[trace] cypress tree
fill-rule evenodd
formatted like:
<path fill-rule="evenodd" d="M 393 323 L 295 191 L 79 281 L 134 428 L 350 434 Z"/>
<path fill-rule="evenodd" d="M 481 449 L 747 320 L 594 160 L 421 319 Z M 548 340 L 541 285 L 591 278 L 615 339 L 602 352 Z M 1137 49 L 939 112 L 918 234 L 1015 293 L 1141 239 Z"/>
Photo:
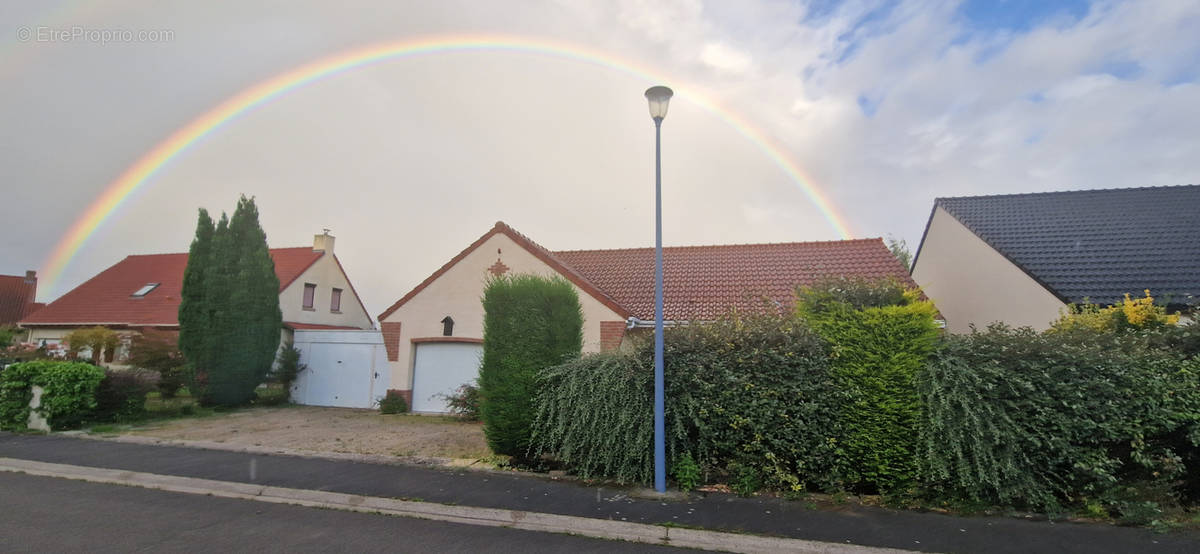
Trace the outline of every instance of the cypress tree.
<path fill-rule="evenodd" d="M 549 279 L 533 275 L 516 275 L 496 277 L 486 286 L 482 302 L 485 311 L 484 326 L 484 352 L 479 378 L 481 401 L 481 418 L 489 445 L 495 452 L 521 458 L 526 455 L 531 435 L 537 375 L 542 370 L 579 357 L 582 349 L 583 323 L 582 309 L 573 285 L 560 277 Z"/>
<path fill-rule="evenodd" d="M 282 316 L 279 304 L 279 283 L 264 232 L 261 227 L 257 208 L 253 198 L 248 199 L 242 196 L 230 221 L 229 230 L 236 259 L 236 272 L 233 277 L 234 282 L 229 295 L 231 306 L 230 314 L 236 321 L 231 328 L 237 330 L 230 340 L 237 346 L 230 351 L 238 357 L 230 362 L 235 366 L 236 379 L 247 400 L 253 399 L 253 390 L 265 380 L 275 359 L 281 336 Z"/>
<path fill-rule="evenodd" d="M 203 358 L 207 351 L 205 347 L 210 327 L 205 280 L 206 269 L 211 261 L 212 243 L 214 231 L 214 222 L 205 209 L 200 207 L 195 235 L 190 247 L 188 260 L 183 279 L 178 319 L 180 327 L 179 340 L 179 347 L 185 358 L 194 368 L 203 370 L 209 361 Z"/>
<path fill-rule="evenodd" d="M 227 215 L 223 213 L 213 232 L 210 256 L 204 270 L 204 296 L 208 315 L 206 337 L 201 357 L 206 366 L 200 369 L 201 377 L 205 384 L 203 400 L 207 404 L 234 405 L 238 403 L 237 385 L 234 381 L 233 369 L 230 365 L 231 353 L 231 337 L 237 332 L 230 327 L 236 323 L 231 316 L 230 295 L 236 263 Z"/>

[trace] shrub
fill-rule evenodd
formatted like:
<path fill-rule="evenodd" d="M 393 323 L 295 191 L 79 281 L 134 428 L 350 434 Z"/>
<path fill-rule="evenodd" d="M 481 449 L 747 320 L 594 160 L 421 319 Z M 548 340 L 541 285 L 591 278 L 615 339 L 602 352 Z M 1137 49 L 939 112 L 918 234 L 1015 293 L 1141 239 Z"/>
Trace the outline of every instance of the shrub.
<path fill-rule="evenodd" d="M 378 401 L 381 414 L 400 414 L 408 411 L 408 405 L 403 396 L 397 391 L 388 390 L 384 398 Z"/>
<path fill-rule="evenodd" d="M 289 399 L 292 385 L 298 377 L 300 372 L 306 369 L 306 365 L 300 362 L 301 354 L 300 349 L 296 348 L 293 343 L 288 342 L 281 347 L 277 357 L 277 361 L 273 376 L 276 381 L 282 386 Z"/>
<path fill-rule="evenodd" d="M 91 418 L 92 421 L 108 422 L 135 421 L 145 416 L 145 396 L 156 388 L 154 375 L 143 371 L 119 370 L 110 369 L 105 371 L 105 377 L 100 383 L 96 391 L 96 408 Z"/>
<path fill-rule="evenodd" d="M 0 350 L 6 349 L 13 344 L 14 340 L 22 331 L 18 328 L 12 325 L 0 325 Z"/>
<path fill-rule="evenodd" d="M 120 343 L 120 337 L 116 332 L 101 326 L 75 330 L 65 336 L 62 341 L 68 345 L 68 355 L 72 358 L 76 357 L 82 349 L 90 350 L 90 358 L 93 364 L 98 364 L 104 361 L 112 361 L 116 349 Z"/>
<path fill-rule="evenodd" d="M 838 409 L 843 428 L 836 451 L 846 484 L 858 490 L 894 493 L 916 484 L 918 440 L 916 430 L 920 419 L 921 407 L 915 380 L 933 351 L 938 332 L 934 319 L 935 309 L 931 303 L 920 299 L 919 290 L 905 290 L 898 282 L 836 281 L 800 289 L 797 311 L 828 343 L 831 350 L 831 372 L 843 399 Z"/>
<path fill-rule="evenodd" d="M 454 393 L 449 395 L 440 395 L 446 402 L 450 412 L 459 416 L 468 421 L 479 421 L 479 413 L 480 395 L 478 387 L 469 383 L 459 386 Z"/>
<path fill-rule="evenodd" d="M 29 411 L 28 404 L 32 396 L 31 386 L 40 386 L 44 389 L 39 410 L 53 429 L 64 429 L 78 426 L 97 406 L 95 395 L 96 389 L 104 377 L 104 371 L 100 368 L 86 363 L 54 361 L 37 361 L 11 365 L 0 373 L 0 426 L 12 430 L 20 430 L 26 427 Z"/>
<path fill-rule="evenodd" d="M 540 370 L 578 357 L 582 349 L 583 310 L 572 284 L 560 277 L 549 279 L 533 275 L 498 276 L 487 284 L 482 302 L 484 309 L 484 353 L 478 382 L 482 399 L 480 410 L 485 435 L 493 452 L 520 458 L 525 456 L 529 446 L 536 391 L 535 381 Z"/>
<path fill-rule="evenodd" d="M 152 330 L 148 330 L 132 337 L 128 362 L 133 367 L 157 373 L 160 377 L 156 385 L 164 398 L 172 398 L 179 389 L 190 382 L 190 373 L 182 354 L 178 348 L 178 337 L 176 333 Z"/>
<path fill-rule="evenodd" d="M 675 458 L 671 468 L 671 475 L 681 491 L 691 491 L 698 487 L 702 482 L 701 469 L 689 452 Z"/>
<path fill-rule="evenodd" d="M 1172 501 L 1167 492 L 1147 498 L 1154 490 L 1171 490 L 1176 479 L 1199 468 L 1186 469 L 1178 451 L 1180 445 L 1194 447 L 1200 437 L 1200 360 L 1183 361 L 1179 355 L 1148 346 L 1147 336 L 1130 333 L 1097 333 L 1079 329 L 1039 334 L 1027 328 L 1014 330 L 998 324 L 970 335 L 946 337 L 936 357 L 918 381 L 926 410 L 922 428 L 922 470 L 927 480 L 944 494 L 1006 505 L 1055 510 L 1066 504 L 1080 504 L 1089 499 L 1105 503 L 1118 513 L 1124 510 L 1146 512 L 1140 501 Z"/>
<path fill-rule="evenodd" d="M 1164 306 L 1157 305 L 1147 288 L 1142 298 L 1132 299 L 1130 294 L 1126 293 L 1123 301 L 1117 304 L 1105 307 L 1087 302 L 1068 305 L 1067 309 L 1052 326 L 1051 330 L 1060 331 L 1082 329 L 1102 332 L 1118 330 L 1152 328 L 1176 325 L 1181 317 L 1177 314 L 1168 314 Z"/>
<path fill-rule="evenodd" d="M 689 455 L 701 471 L 723 472 L 731 462 L 753 469 L 765 485 L 790 491 L 809 484 L 830 487 L 838 425 L 835 408 L 839 397 L 828 372 L 824 343 L 793 317 L 756 316 L 747 318 L 730 317 L 714 323 L 671 329 L 665 335 L 666 450 L 670 468 Z M 647 483 L 653 478 L 652 439 L 653 350 L 650 341 L 644 341 L 631 352 L 594 354 L 541 372 L 532 448 L 533 454 L 552 455 L 572 466 L 583 477 L 605 477 L 627 482 Z"/>
<path fill-rule="evenodd" d="M 254 403 L 260 406 L 276 406 L 286 404 L 289 398 L 289 390 L 278 386 L 263 386 L 255 389 L 256 397 Z"/>

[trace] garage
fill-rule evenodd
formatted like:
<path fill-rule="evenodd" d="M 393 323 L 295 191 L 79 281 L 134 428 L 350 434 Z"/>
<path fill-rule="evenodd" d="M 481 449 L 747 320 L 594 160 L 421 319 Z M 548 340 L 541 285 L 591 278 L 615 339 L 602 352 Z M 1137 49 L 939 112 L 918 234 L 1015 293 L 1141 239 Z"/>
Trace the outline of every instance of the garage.
<path fill-rule="evenodd" d="M 301 352 L 300 362 L 306 366 L 299 374 L 292 388 L 292 398 L 294 402 L 307 405 L 358 408 L 373 408 L 387 391 L 390 374 L 381 333 L 377 331 L 353 330 L 298 330 L 294 332 L 293 343 Z"/>
<path fill-rule="evenodd" d="M 452 395 L 461 385 L 476 382 L 482 358 L 483 348 L 481 342 L 457 341 L 450 341 L 416 343 L 414 369 L 412 403 L 411 410 L 415 412 L 430 413 L 444 413 L 449 411 L 444 395 Z"/>

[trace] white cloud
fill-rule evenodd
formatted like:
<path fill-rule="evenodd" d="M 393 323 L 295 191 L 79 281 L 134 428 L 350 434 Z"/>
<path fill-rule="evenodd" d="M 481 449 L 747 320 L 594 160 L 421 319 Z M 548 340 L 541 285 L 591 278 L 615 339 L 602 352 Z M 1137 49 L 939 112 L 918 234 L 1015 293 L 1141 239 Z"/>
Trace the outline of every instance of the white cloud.
<path fill-rule="evenodd" d="M 752 58 L 748 55 L 731 47 L 724 43 L 719 42 L 707 43 L 700 54 L 700 60 L 705 64 L 719 71 L 737 74 L 745 73 L 752 63 Z"/>

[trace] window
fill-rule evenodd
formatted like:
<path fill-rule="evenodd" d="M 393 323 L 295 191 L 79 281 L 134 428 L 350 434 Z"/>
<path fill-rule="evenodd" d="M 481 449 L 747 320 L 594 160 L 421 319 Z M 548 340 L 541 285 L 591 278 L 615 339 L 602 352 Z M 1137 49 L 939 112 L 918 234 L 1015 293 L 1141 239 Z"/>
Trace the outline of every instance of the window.
<path fill-rule="evenodd" d="M 330 310 L 333 312 L 337 312 L 340 313 L 340 306 L 342 291 L 342 289 L 336 288 L 332 289 Z"/>
<path fill-rule="evenodd" d="M 450 316 L 446 316 L 441 322 L 443 325 L 443 336 L 452 336 L 453 330 L 454 321 Z"/>
<path fill-rule="evenodd" d="M 146 296 L 150 292 L 160 285 L 160 283 L 148 283 L 130 295 L 133 297 L 138 298 Z"/>
<path fill-rule="evenodd" d="M 314 310 L 314 304 L 316 285 L 307 283 L 304 286 L 304 292 L 302 308 L 306 310 Z"/>

